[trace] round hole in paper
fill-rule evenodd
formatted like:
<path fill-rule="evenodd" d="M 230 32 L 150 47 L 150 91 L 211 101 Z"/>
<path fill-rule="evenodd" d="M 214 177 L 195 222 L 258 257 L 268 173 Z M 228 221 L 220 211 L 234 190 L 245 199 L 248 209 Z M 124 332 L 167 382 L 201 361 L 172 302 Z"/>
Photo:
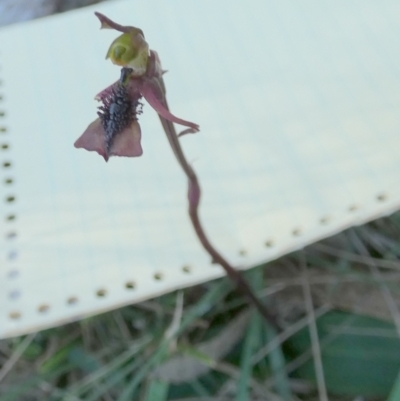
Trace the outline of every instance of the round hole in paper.
<path fill-rule="evenodd" d="M 381 193 L 377 195 L 376 198 L 378 202 L 383 202 L 387 200 L 388 199 L 388 195 L 384 193 Z"/>
<path fill-rule="evenodd" d="M 107 290 L 103 288 L 96 291 L 97 298 L 98 297 L 105 297 L 107 294 Z"/>
<path fill-rule="evenodd" d="M 0 127 L 0 133 L 4 133 L 7 132 L 7 128 L 5 127 Z"/>
<path fill-rule="evenodd" d="M 159 272 L 157 274 L 156 272 L 153 276 L 156 281 L 160 281 L 163 280 L 163 274 Z"/>
<path fill-rule="evenodd" d="M 330 221 L 330 217 L 328 216 L 324 216 L 320 218 L 320 224 L 323 225 L 327 225 Z"/>
<path fill-rule="evenodd" d="M 7 185 L 9 185 L 13 183 L 13 179 L 11 178 L 5 178 L 4 183 Z"/>
<path fill-rule="evenodd" d="M 78 300 L 78 298 L 74 296 L 72 296 L 67 299 L 67 304 L 72 305 L 73 305 L 77 304 Z"/>
<path fill-rule="evenodd" d="M 39 304 L 38 311 L 40 313 L 45 313 L 49 311 L 50 307 L 48 304 L 41 304 L 40 306 Z"/>
<path fill-rule="evenodd" d="M 9 221 L 14 221 L 16 219 L 16 215 L 12 214 L 10 214 L 6 216 L 6 220 Z"/>
<path fill-rule="evenodd" d="M 15 239 L 17 237 L 17 233 L 12 231 L 13 232 L 9 232 L 6 234 L 6 238 L 9 240 Z"/>
<path fill-rule="evenodd" d="M 15 201 L 15 196 L 9 195 L 11 196 L 6 197 L 6 202 L 11 203 Z"/>
<path fill-rule="evenodd" d="M 239 255 L 243 257 L 247 256 L 247 251 L 245 249 L 242 249 L 239 251 Z"/>
<path fill-rule="evenodd" d="M 300 236 L 302 233 L 300 228 L 296 228 L 292 230 L 292 235 L 296 237 Z"/>
<path fill-rule="evenodd" d="M 17 259 L 18 256 L 18 252 L 14 250 L 13 250 L 9 252 L 7 257 L 9 261 L 10 260 L 14 260 Z"/>
<path fill-rule="evenodd" d="M 8 295 L 9 299 L 13 300 L 17 300 L 20 296 L 21 294 L 19 290 L 13 290 L 11 291 L 10 291 Z"/>
<path fill-rule="evenodd" d="M 356 212 L 359 208 L 360 207 L 356 204 L 353 204 L 349 206 L 348 209 L 349 212 Z"/>
<path fill-rule="evenodd" d="M 3 162 L 3 168 L 4 168 L 6 169 L 11 167 L 11 163 L 10 161 L 7 161 Z"/>
<path fill-rule="evenodd" d="M 133 281 L 127 281 L 125 284 L 125 288 L 131 290 L 135 289 L 136 285 L 137 284 Z"/>
<path fill-rule="evenodd" d="M 14 279 L 19 276 L 19 271 L 16 269 L 12 269 L 8 271 L 7 275 L 8 279 Z"/>
<path fill-rule="evenodd" d="M 0 117 L 4 117 L 5 116 L 5 112 L 1 110 L 0 111 Z"/>
<path fill-rule="evenodd" d="M 13 311 L 9 313 L 9 318 L 13 320 L 17 320 L 21 318 L 21 313 L 18 311 Z"/>
<path fill-rule="evenodd" d="M 266 241 L 265 241 L 264 245 L 269 248 L 273 247 L 274 243 L 272 240 L 268 240 Z"/>
<path fill-rule="evenodd" d="M 188 274 L 191 273 L 191 269 L 192 270 L 190 266 L 188 265 L 184 265 L 182 268 L 182 270 L 183 272 Z"/>
<path fill-rule="evenodd" d="M 9 148 L 9 144 L 5 143 L 2 143 L 1 146 L 0 146 L 2 150 L 8 150 Z"/>

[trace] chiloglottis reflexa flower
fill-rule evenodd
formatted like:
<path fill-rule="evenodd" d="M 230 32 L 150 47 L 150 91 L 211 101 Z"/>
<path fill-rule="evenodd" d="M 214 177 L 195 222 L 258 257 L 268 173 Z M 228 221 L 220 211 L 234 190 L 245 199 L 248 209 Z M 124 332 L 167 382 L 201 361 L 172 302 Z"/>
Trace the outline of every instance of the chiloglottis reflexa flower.
<path fill-rule="evenodd" d="M 106 161 L 112 156 L 136 157 L 142 155 L 141 138 L 141 131 L 138 118 L 142 111 L 142 96 L 159 115 L 169 121 L 188 127 L 185 132 L 196 132 L 200 129 L 198 125 L 179 118 L 170 113 L 165 98 L 165 90 L 162 76 L 163 72 L 160 61 L 156 52 L 149 49 L 148 45 L 141 30 L 134 27 L 119 25 L 100 13 L 95 13 L 101 23 L 101 28 L 115 29 L 123 34 L 114 40 L 109 49 L 106 58 L 110 58 L 113 63 L 122 67 L 120 79 L 116 82 L 99 93 L 95 98 L 102 103 L 98 110 L 98 118 L 92 122 L 74 144 L 75 148 L 82 148 L 99 153 Z"/>

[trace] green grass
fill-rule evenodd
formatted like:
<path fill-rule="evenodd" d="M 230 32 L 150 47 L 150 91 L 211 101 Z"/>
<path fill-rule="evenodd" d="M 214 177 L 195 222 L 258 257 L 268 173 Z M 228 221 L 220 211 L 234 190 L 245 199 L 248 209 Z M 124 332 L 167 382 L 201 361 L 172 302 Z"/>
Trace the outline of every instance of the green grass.
<path fill-rule="evenodd" d="M 400 297 L 400 241 L 400 213 L 348 231 L 268 264 L 257 267 L 246 273 L 246 277 L 272 313 L 276 314 L 283 328 L 280 333 L 266 324 L 241 296 L 227 279 L 221 279 L 177 293 L 168 294 L 159 298 L 32 335 L 0 341 L 0 401 L 69 401 L 162 401 L 173 400 L 190 401 L 225 400 L 240 401 L 263 400 L 292 401 L 311 401 L 323 399 L 324 395 L 317 390 L 326 387 L 330 401 L 350 401 L 359 396 L 372 401 L 396 401 L 400 399 L 400 343 L 398 330 Z M 171 328 L 178 301 L 183 294 L 183 317 L 179 324 Z M 311 289 L 313 314 L 304 297 L 304 280 L 308 280 Z M 317 330 L 311 338 L 310 326 Z M 315 349 L 320 350 L 320 366 Z"/>

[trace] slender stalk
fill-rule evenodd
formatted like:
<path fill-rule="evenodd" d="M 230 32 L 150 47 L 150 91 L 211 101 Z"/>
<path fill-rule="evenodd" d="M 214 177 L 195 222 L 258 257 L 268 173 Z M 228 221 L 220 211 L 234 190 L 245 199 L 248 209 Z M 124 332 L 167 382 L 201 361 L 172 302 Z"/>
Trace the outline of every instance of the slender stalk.
<path fill-rule="evenodd" d="M 166 135 L 177 159 L 188 179 L 189 215 L 195 231 L 202 245 L 210 255 L 213 262 L 221 265 L 229 277 L 256 308 L 268 323 L 276 329 L 280 328 L 275 318 L 265 307 L 256 296 L 246 281 L 212 245 L 203 228 L 198 211 L 201 195 L 201 191 L 198 179 L 193 169 L 187 161 L 180 144 L 179 139 L 172 121 L 188 127 L 182 134 L 199 130 L 196 124 L 177 118 L 170 113 L 166 99 L 166 90 L 162 75 L 166 72 L 162 70 L 157 53 L 149 48 L 141 29 L 130 26 L 123 26 L 116 23 L 97 11 L 95 15 L 99 18 L 102 28 L 111 28 L 123 33 L 110 46 L 107 56 L 115 64 L 123 66 L 117 88 L 123 89 L 122 94 L 115 94 L 115 84 L 104 90 L 95 97 L 104 103 L 100 108 L 99 118 L 93 122 L 75 143 L 75 147 L 82 147 L 91 151 L 96 151 L 107 160 L 112 155 L 132 157 L 140 156 L 142 152 L 140 144 L 140 129 L 136 121 L 138 101 L 142 95 L 147 101 L 158 113 Z M 105 120 L 107 129 L 102 126 Z M 104 136 L 104 144 L 100 138 Z M 119 140 L 119 148 L 115 141 Z M 111 136 L 111 143 L 107 140 Z M 133 123 L 137 125 L 134 130 Z M 126 138 L 127 132 L 130 137 Z"/>
<path fill-rule="evenodd" d="M 171 122 L 160 116 L 159 116 L 163 127 L 169 142 L 179 163 L 188 179 L 188 187 L 189 215 L 193 226 L 198 238 L 205 249 L 210 255 L 213 262 L 220 264 L 224 269 L 229 278 L 234 282 L 243 295 L 247 297 L 251 304 L 253 304 L 266 321 L 279 332 L 279 326 L 275 317 L 266 308 L 257 297 L 243 276 L 234 268 L 228 262 L 213 246 L 207 236 L 204 230 L 198 213 L 201 191 L 198 179 L 195 172 L 192 167 L 187 161 L 180 144 L 179 139 L 174 126 Z M 167 100 L 164 98 L 164 105 L 168 108 Z"/>

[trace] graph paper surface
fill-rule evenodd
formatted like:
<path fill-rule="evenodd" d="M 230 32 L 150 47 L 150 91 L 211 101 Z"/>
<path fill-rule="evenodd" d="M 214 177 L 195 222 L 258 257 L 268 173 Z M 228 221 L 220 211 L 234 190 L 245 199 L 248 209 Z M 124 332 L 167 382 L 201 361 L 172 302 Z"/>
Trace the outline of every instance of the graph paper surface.
<path fill-rule="evenodd" d="M 17 335 L 61 324 L 222 276 L 224 271 L 212 263 L 195 236 L 186 213 L 186 181 L 175 160 L 155 113 L 146 103 L 141 120 L 144 154 L 138 159 L 113 158 L 107 163 L 96 154 L 74 149 L 73 142 L 96 116 L 95 94 L 118 78 L 120 70 L 103 59 L 116 31 L 101 31 L 92 11 L 98 10 L 120 23 L 142 28 L 151 47 L 159 53 L 164 69 L 170 107 L 174 114 L 200 124 L 201 132 L 181 138 L 185 152 L 199 175 L 203 191 L 201 216 L 211 240 L 233 265 L 243 269 L 271 260 L 349 227 L 395 211 L 400 205 L 400 53 L 397 46 L 400 35 L 400 7 L 396 1 L 295 1 L 249 0 L 244 7 L 243 2 L 183 1 L 116 1 L 0 30 L 0 337 Z"/>

